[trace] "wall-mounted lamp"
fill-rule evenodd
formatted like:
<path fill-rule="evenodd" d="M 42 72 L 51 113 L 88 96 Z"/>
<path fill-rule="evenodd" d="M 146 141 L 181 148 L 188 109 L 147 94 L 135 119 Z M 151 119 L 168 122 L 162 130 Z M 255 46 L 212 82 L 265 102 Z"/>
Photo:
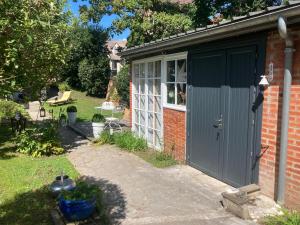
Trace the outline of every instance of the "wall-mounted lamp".
<path fill-rule="evenodd" d="M 260 86 L 264 87 L 268 87 L 273 80 L 273 65 L 272 61 L 269 65 L 268 75 L 262 75 L 261 78 L 262 78 L 259 83 Z"/>

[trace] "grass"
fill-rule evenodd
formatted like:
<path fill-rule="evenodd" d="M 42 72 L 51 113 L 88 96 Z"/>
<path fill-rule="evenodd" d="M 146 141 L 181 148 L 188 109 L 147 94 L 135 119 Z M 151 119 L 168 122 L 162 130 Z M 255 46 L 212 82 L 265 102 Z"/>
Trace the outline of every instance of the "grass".
<path fill-rule="evenodd" d="M 177 164 L 177 162 L 171 155 L 161 152 L 159 152 L 149 149 L 145 140 L 141 138 L 135 137 L 135 135 L 131 132 L 126 131 L 128 132 L 116 133 L 112 134 L 114 135 L 110 135 L 109 132 L 102 132 L 100 137 L 98 141 L 99 144 L 115 144 L 122 149 L 126 151 L 131 152 L 158 168 L 163 168 L 175 165 Z"/>
<path fill-rule="evenodd" d="M 144 139 L 137 137 L 131 132 L 129 131 L 114 133 L 111 135 L 109 131 L 103 131 L 100 136 L 98 140 L 95 141 L 99 143 L 100 144 L 115 144 L 122 149 L 123 149 L 130 152 L 144 151 L 148 148 L 147 143 Z"/>
<path fill-rule="evenodd" d="M 267 217 L 262 223 L 264 225 L 300 225 L 300 213 L 295 211 L 293 211 L 283 210 L 283 211 L 282 215 L 272 216 Z"/>
<path fill-rule="evenodd" d="M 130 152 L 134 152 L 145 151 L 147 148 L 147 143 L 144 139 L 136 137 L 131 133 L 133 132 L 126 131 L 128 132 L 114 133 L 114 142 L 117 146 Z"/>
<path fill-rule="evenodd" d="M 0 132 L 0 175 L 1 179 L 0 186 L 0 224 L 6 225 L 11 225 L 52 224 L 49 215 L 50 210 L 55 206 L 55 199 L 50 194 L 47 187 L 62 170 L 71 177 L 74 178 L 78 177 L 79 175 L 64 155 L 58 156 L 37 158 L 15 153 L 15 147 L 13 143 L 13 138 L 10 131 L 7 127 L 1 125 Z"/>
<path fill-rule="evenodd" d="M 55 118 L 58 118 L 60 109 L 61 107 L 64 111 L 62 112 L 66 115 L 67 115 L 66 108 L 69 106 L 73 105 L 77 107 L 77 120 L 80 121 L 91 121 L 95 113 L 99 113 L 99 110 L 96 110 L 95 107 L 100 106 L 105 100 L 106 99 L 96 97 L 86 96 L 86 94 L 87 93 L 74 90 L 72 90 L 71 98 L 73 99 L 73 102 L 64 105 L 58 106 L 51 106 L 46 103 L 44 107 L 48 110 L 53 109 Z M 111 112 L 107 111 L 103 111 L 103 115 L 106 116 L 111 116 Z M 119 118 L 123 117 L 122 116 L 122 113 L 116 113 L 113 115 Z"/>

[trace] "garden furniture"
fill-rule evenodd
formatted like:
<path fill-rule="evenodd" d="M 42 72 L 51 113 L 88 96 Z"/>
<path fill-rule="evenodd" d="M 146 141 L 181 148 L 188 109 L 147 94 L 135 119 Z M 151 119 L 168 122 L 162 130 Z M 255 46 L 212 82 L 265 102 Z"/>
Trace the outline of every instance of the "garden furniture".
<path fill-rule="evenodd" d="M 65 91 L 62 96 L 61 98 L 52 100 L 49 100 L 46 102 L 50 104 L 48 105 L 54 105 L 65 104 L 69 102 L 71 98 L 70 99 L 71 95 L 71 92 L 73 91 Z"/>
<path fill-rule="evenodd" d="M 111 111 L 111 116 L 107 117 L 105 117 L 105 121 L 106 121 L 104 129 L 105 129 L 109 128 L 112 133 L 113 129 L 117 129 L 115 128 L 122 130 L 122 128 L 120 124 L 120 120 L 116 117 L 115 118 L 114 113 L 120 112 L 120 107 L 116 106 L 115 106 L 113 102 L 103 102 L 101 106 L 99 107 L 94 107 L 99 110 L 101 110 L 101 115 L 102 113 L 102 111 Z"/>

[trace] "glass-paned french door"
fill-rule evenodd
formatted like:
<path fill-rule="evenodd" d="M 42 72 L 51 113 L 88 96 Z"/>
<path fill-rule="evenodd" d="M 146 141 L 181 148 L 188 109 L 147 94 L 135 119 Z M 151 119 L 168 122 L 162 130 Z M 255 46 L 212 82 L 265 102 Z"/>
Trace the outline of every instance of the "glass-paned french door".
<path fill-rule="evenodd" d="M 133 65 L 133 129 L 136 134 L 141 137 L 145 138 L 150 146 L 156 148 L 160 149 L 162 145 L 162 112 L 161 89 L 161 60 L 156 61 L 141 63 L 137 63 Z"/>

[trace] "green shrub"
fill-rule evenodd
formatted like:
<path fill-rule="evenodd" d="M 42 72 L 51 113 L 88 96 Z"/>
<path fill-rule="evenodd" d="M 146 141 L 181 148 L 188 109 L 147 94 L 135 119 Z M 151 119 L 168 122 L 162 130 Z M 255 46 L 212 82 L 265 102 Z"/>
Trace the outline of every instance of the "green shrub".
<path fill-rule="evenodd" d="M 81 181 L 79 182 L 77 182 L 76 185 L 75 189 L 71 191 L 62 191 L 61 196 L 62 197 L 66 200 L 74 200 L 72 201 L 81 200 L 91 200 L 97 197 L 98 196 L 102 196 L 102 192 L 100 190 L 98 186 L 94 185 L 90 185 L 85 182 Z"/>
<path fill-rule="evenodd" d="M 163 161 L 174 160 L 172 156 L 171 155 L 164 152 L 160 152 L 155 155 L 155 159 L 158 161 Z"/>
<path fill-rule="evenodd" d="M 67 118 L 67 116 L 63 113 L 61 114 L 59 119 L 62 120 L 66 120 Z"/>
<path fill-rule="evenodd" d="M 53 155 L 58 155 L 64 153 L 64 149 L 60 145 L 58 138 L 58 132 L 55 124 L 49 122 L 45 122 L 37 127 L 24 131 L 17 136 L 17 151 L 24 154 L 30 155 L 34 157 L 48 156 Z"/>
<path fill-rule="evenodd" d="M 295 211 L 293 211 L 283 210 L 283 214 L 282 215 L 274 216 L 270 216 L 266 218 L 263 222 L 264 225 L 299 225 L 300 223 L 300 213 Z"/>
<path fill-rule="evenodd" d="M 71 88 L 68 84 L 67 82 L 63 82 L 59 84 L 59 88 L 58 86 L 60 92 L 70 91 L 71 89 Z"/>
<path fill-rule="evenodd" d="M 29 116 L 24 107 L 24 106 L 12 101 L 10 101 L 0 100 L 0 120 L 4 118 L 10 118 L 15 117 L 15 116 L 17 112 L 21 113 L 21 115 L 27 118 L 29 118 Z"/>
<path fill-rule="evenodd" d="M 123 103 L 124 102 L 128 107 L 129 105 L 129 77 L 128 73 L 129 69 L 128 65 L 125 65 L 120 71 L 117 75 L 116 80 L 116 86 L 117 92 L 120 97 Z"/>
<path fill-rule="evenodd" d="M 70 191 L 65 191 L 65 190 L 59 195 L 62 197 L 66 200 L 75 200 L 73 201 L 80 200 L 91 200 L 96 199 L 96 203 L 97 211 L 98 212 L 101 219 L 101 224 L 110 224 L 109 219 L 106 214 L 105 212 L 105 208 L 103 198 L 103 193 L 101 189 L 96 185 L 92 184 L 89 184 L 83 181 L 78 181 L 80 182 L 76 182 L 76 188 Z"/>
<path fill-rule="evenodd" d="M 78 76 L 81 82 L 83 89 L 86 90 L 88 95 L 96 96 L 101 97 L 105 97 L 109 80 L 110 74 L 109 60 L 108 60 L 107 56 L 102 56 L 97 58 L 89 59 L 86 58 L 81 61 L 80 60 L 78 71 Z"/>
<path fill-rule="evenodd" d="M 105 118 L 102 114 L 98 113 L 96 114 L 94 114 L 92 120 L 92 122 L 97 122 L 95 123 L 99 122 L 97 123 L 104 122 L 105 122 Z"/>
<path fill-rule="evenodd" d="M 113 133 L 112 135 L 107 131 L 103 131 L 100 136 L 98 140 L 96 142 L 100 144 L 115 144 L 119 147 L 125 150 L 133 152 L 136 151 L 143 151 L 147 149 L 148 148 L 147 143 L 143 138 L 136 137 L 132 132 L 126 131 L 128 132 Z"/>
<path fill-rule="evenodd" d="M 77 110 L 76 106 L 75 106 L 71 105 L 73 106 L 68 106 L 67 108 L 67 112 L 77 112 Z"/>
<path fill-rule="evenodd" d="M 148 148 L 147 143 L 144 139 L 136 137 L 132 132 L 130 132 L 126 131 L 128 132 L 114 133 L 114 141 L 117 146 L 128 151 L 143 151 L 147 149 Z"/>
<path fill-rule="evenodd" d="M 101 132 L 100 136 L 96 142 L 100 144 L 114 144 L 114 138 L 113 136 L 115 135 L 111 135 L 110 132 L 105 130 L 106 131 Z"/>

